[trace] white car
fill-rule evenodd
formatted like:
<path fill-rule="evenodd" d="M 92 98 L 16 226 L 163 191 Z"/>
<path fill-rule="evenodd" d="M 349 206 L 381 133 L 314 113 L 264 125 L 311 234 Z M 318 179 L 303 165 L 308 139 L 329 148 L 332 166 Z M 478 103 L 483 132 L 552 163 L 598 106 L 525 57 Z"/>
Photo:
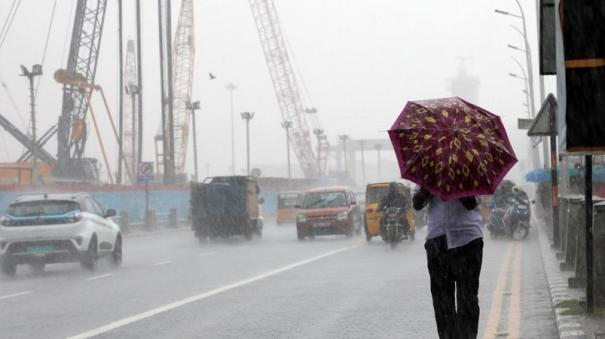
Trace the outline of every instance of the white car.
<path fill-rule="evenodd" d="M 99 256 L 108 256 L 114 265 L 120 265 L 122 260 L 122 238 L 119 226 L 110 219 L 117 213 L 113 209 L 103 210 L 94 198 L 86 193 L 49 193 L 47 194 L 28 194 L 20 196 L 13 201 L 0 221 L 0 257 L 2 272 L 8 275 L 14 275 L 18 264 L 29 264 L 35 269 L 42 270 L 47 263 L 80 262 L 83 268 L 94 271 Z"/>

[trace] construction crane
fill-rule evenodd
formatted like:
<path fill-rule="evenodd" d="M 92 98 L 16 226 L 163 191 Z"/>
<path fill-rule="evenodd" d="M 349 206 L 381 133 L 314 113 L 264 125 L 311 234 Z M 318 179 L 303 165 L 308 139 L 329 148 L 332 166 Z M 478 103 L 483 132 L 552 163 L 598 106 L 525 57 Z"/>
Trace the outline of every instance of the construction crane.
<path fill-rule="evenodd" d="M 89 181 L 98 181 L 98 173 L 94 170 L 96 166 L 94 159 L 85 159 L 84 154 L 87 138 L 87 129 L 86 120 L 87 104 L 83 94 L 77 87 L 70 85 L 63 85 L 63 92 L 62 109 L 57 128 L 58 140 L 57 165 L 55 174 L 60 177 Z M 76 6 L 68 60 L 66 68 L 68 72 L 81 75 L 86 82 L 94 84 L 101 39 L 107 4 L 107 0 L 78 0 Z"/>
<path fill-rule="evenodd" d="M 173 91 L 174 99 L 173 103 L 174 115 L 174 138 L 175 160 L 175 171 L 177 175 L 183 175 L 185 172 L 189 132 L 190 116 L 190 110 L 187 105 L 191 103 L 192 84 L 193 78 L 193 69 L 195 53 L 194 30 L 194 21 L 193 0 L 183 0 L 181 6 L 173 47 Z"/>
<path fill-rule="evenodd" d="M 124 153 L 123 153 L 125 165 L 132 169 L 137 169 L 138 139 L 138 121 L 137 114 L 138 110 L 137 105 L 137 96 L 139 92 L 137 85 L 137 72 L 135 48 L 135 44 L 133 40 L 128 40 L 127 45 L 125 63 L 124 78 L 125 88 L 121 90 L 125 91 L 123 111 L 124 112 L 123 137 L 122 141 Z"/>
<path fill-rule="evenodd" d="M 291 126 L 288 130 L 292 148 L 303 171 L 305 177 L 310 178 L 317 177 L 324 172 L 327 161 L 327 139 L 323 130 L 318 123 L 312 126 L 306 114 L 311 114 L 310 109 L 305 110 L 300 90 L 289 55 L 285 39 L 273 0 L 249 0 L 260 40 L 283 120 L 291 122 Z M 312 132 L 317 136 L 317 153 L 313 147 Z"/>

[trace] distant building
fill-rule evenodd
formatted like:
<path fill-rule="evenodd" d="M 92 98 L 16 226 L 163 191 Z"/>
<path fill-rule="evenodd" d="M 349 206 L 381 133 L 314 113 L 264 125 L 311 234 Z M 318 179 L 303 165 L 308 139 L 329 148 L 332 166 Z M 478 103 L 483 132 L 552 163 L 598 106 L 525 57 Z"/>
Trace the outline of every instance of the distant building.
<path fill-rule="evenodd" d="M 471 76 L 467 74 L 466 66 L 465 62 L 467 58 L 459 58 L 460 62 L 457 76 L 450 78 L 446 79 L 447 85 L 447 89 L 451 92 L 452 96 L 457 96 L 471 102 L 477 102 L 478 96 L 479 85 L 480 83 L 479 78 Z"/>

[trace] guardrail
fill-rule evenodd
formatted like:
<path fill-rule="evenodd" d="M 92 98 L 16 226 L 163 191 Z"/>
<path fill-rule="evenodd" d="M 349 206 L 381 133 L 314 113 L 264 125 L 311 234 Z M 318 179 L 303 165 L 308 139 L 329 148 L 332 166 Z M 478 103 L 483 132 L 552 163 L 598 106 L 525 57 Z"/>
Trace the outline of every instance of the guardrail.
<path fill-rule="evenodd" d="M 166 228 L 176 228 L 180 226 L 190 224 L 190 220 L 187 218 L 183 218 L 179 219 L 177 213 L 177 209 L 172 208 L 166 213 L 158 213 L 154 210 L 150 210 L 146 211 L 144 222 L 130 222 L 128 211 L 120 211 L 117 217 L 114 218 L 124 233 L 128 233 L 137 230 L 149 231 Z"/>

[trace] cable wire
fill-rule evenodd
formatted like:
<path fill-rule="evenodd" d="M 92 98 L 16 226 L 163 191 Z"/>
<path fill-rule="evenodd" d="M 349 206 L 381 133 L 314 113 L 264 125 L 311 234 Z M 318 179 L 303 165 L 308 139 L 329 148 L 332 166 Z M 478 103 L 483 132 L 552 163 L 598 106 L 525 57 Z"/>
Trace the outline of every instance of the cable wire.
<path fill-rule="evenodd" d="M 56 7 L 57 3 L 57 0 L 54 0 L 54 1 L 51 13 L 51 17 L 46 37 L 45 45 L 44 46 L 42 59 L 40 64 L 43 66 L 46 58 L 48 45 L 50 38 L 50 33 L 51 33 L 54 20 Z M 34 99 L 38 98 L 37 97 L 39 87 L 40 83 L 41 77 L 38 77 L 35 90 Z"/>
<path fill-rule="evenodd" d="M 21 2 L 20 0 L 16 0 L 17 2 L 12 13 L 9 12 L 9 17 L 8 15 L 7 20 L 3 26 L 3 28 L 6 27 L 3 31 L 1 36 L 0 39 L 0 49 L 1 49 L 5 41 L 12 24 L 17 12 Z"/>

